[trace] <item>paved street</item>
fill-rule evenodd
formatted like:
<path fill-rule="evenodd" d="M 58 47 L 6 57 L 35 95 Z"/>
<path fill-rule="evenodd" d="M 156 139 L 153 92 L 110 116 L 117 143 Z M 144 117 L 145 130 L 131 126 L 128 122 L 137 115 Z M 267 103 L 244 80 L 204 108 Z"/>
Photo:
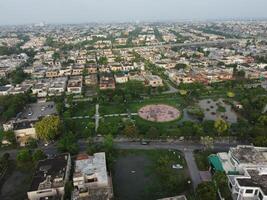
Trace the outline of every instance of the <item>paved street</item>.
<path fill-rule="evenodd" d="M 193 153 L 193 151 L 191 150 L 187 150 L 183 151 L 188 168 L 191 179 L 192 181 L 193 187 L 195 190 L 197 186 L 200 182 L 201 184 L 201 179 L 199 171 L 197 167 Z"/>

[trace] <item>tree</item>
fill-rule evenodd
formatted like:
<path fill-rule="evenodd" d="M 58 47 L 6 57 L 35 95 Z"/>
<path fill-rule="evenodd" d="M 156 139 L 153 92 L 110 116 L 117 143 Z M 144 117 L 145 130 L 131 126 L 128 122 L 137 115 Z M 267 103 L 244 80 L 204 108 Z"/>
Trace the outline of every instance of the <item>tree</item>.
<path fill-rule="evenodd" d="M 143 83 L 139 81 L 128 81 L 125 85 L 125 95 L 129 95 L 133 98 L 140 98 L 140 95 L 145 92 L 145 87 Z"/>
<path fill-rule="evenodd" d="M 38 162 L 36 161 L 42 160 L 46 158 L 46 154 L 40 149 L 38 149 L 33 153 L 32 157 L 33 161 Z"/>
<path fill-rule="evenodd" d="M 6 78 L 2 77 L 1 79 L 0 77 L 0 86 L 7 85 L 5 84 L 9 84 L 9 82 Z"/>
<path fill-rule="evenodd" d="M 37 140 L 33 138 L 29 138 L 27 141 L 27 145 L 29 148 L 33 148 L 32 149 L 37 147 L 38 145 L 37 144 Z"/>
<path fill-rule="evenodd" d="M 93 136 L 93 135 L 95 132 L 95 123 L 90 121 L 91 122 L 88 122 L 86 129 L 87 129 L 86 132 L 86 137 L 88 137 Z"/>
<path fill-rule="evenodd" d="M 122 62 L 123 61 L 122 57 L 118 56 L 115 58 L 115 62 Z"/>
<path fill-rule="evenodd" d="M 74 190 L 73 183 L 71 181 L 67 181 L 65 184 L 64 191 L 64 198 L 62 199 L 67 200 L 73 199 L 72 198 L 72 194 L 73 188 Z"/>
<path fill-rule="evenodd" d="M 232 199 L 231 196 L 231 192 L 229 191 L 228 184 L 228 180 L 226 174 L 223 172 L 216 172 L 213 176 L 212 178 L 214 182 L 215 186 L 215 189 L 220 192 L 221 196 L 226 200 L 230 200 Z"/>
<path fill-rule="evenodd" d="M 245 78 L 246 72 L 243 70 L 237 70 L 234 72 L 234 76 L 237 80 L 241 80 Z"/>
<path fill-rule="evenodd" d="M 24 72 L 22 68 L 19 67 L 17 68 L 8 75 L 11 80 L 12 84 L 19 84 L 29 77 L 29 75 L 25 73 Z"/>
<path fill-rule="evenodd" d="M 107 65 L 108 64 L 108 60 L 107 57 L 101 57 L 98 59 L 98 63 L 101 65 Z"/>
<path fill-rule="evenodd" d="M 79 148 L 77 144 L 77 142 L 75 136 L 70 132 L 68 133 L 66 133 L 59 141 L 57 147 L 60 152 L 69 152 L 71 154 L 76 154 L 78 152 Z"/>
<path fill-rule="evenodd" d="M 263 115 L 259 117 L 257 121 L 258 124 L 262 126 L 267 126 L 267 115 Z"/>
<path fill-rule="evenodd" d="M 19 151 L 16 158 L 18 162 L 24 163 L 26 162 L 30 162 L 32 159 L 31 153 L 29 149 L 23 149 Z"/>
<path fill-rule="evenodd" d="M 60 55 L 59 52 L 54 52 L 52 56 L 53 60 L 55 61 L 60 59 Z"/>
<path fill-rule="evenodd" d="M 126 123 L 125 128 L 124 126 L 123 133 L 128 137 L 133 138 L 137 136 L 139 132 L 136 126 L 134 125 L 136 124 L 130 123 Z"/>
<path fill-rule="evenodd" d="M 179 70 L 180 69 L 186 69 L 187 68 L 187 64 L 183 63 L 177 63 L 175 66 L 175 68 Z"/>
<path fill-rule="evenodd" d="M 0 96 L 0 104 L 1 110 L 0 115 L 1 119 L 0 120 L 8 120 L 13 117 L 16 117 L 17 113 L 21 112 L 26 104 L 34 102 L 36 99 L 28 93 L 24 94 L 10 95 L 4 96 Z"/>
<path fill-rule="evenodd" d="M 59 135 L 61 127 L 61 122 L 59 117 L 57 116 L 50 116 L 43 118 L 43 119 L 35 124 L 35 127 L 37 135 L 38 138 L 43 140 L 48 141 L 52 140 L 57 136 Z"/>
<path fill-rule="evenodd" d="M 106 151 L 111 151 L 113 148 L 114 144 L 113 140 L 113 136 L 111 134 L 107 134 L 109 135 L 104 136 L 104 140 L 103 143 L 104 149 L 108 150 Z"/>
<path fill-rule="evenodd" d="M 222 119 L 217 119 L 214 124 L 214 127 L 219 135 L 223 135 L 228 130 L 229 126 L 227 122 Z"/>
<path fill-rule="evenodd" d="M 114 146 L 113 136 L 110 134 L 109 134 L 104 137 L 104 140 L 100 148 L 100 149 L 106 153 L 107 165 L 110 170 L 113 164 L 115 160 L 115 154 L 116 152 Z"/>
<path fill-rule="evenodd" d="M 155 139 L 159 137 L 160 135 L 158 129 L 154 127 L 150 127 L 147 132 L 146 135 L 147 138 L 151 139 Z"/>
<path fill-rule="evenodd" d="M 217 198 L 216 191 L 214 186 L 212 182 L 203 182 L 198 185 L 196 190 L 196 194 L 198 198 L 198 200 L 216 200 Z"/>
<path fill-rule="evenodd" d="M 267 147 L 267 136 L 258 136 L 254 138 L 253 143 L 255 146 Z"/>
<path fill-rule="evenodd" d="M 204 145 L 205 149 L 209 149 L 213 147 L 214 141 L 212 137 L 206 136 L 205 137 L 201 137 L 201 143 Z"/>
<path fill-rule="evenodd" d="M 16 144 L 16 140 L 15 135 L 13 131 L 5 131 L 7 132 L 3 132 L 3 138 L 8 141 L 12 144 Z"/>

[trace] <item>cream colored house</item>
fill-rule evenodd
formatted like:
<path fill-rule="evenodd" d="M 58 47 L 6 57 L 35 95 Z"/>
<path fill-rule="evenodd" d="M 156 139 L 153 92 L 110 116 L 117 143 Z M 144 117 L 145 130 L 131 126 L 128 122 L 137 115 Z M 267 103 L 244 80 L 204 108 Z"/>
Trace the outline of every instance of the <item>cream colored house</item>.
<path fill-rule="evenodd" d="M 147 85 L 154 87 L 158 87 L 163 86 L 163 82 L 161 78 L 159 76 L 155 75 L 144 75 L 144 77 L 146 81 L 145 81 Z"/>

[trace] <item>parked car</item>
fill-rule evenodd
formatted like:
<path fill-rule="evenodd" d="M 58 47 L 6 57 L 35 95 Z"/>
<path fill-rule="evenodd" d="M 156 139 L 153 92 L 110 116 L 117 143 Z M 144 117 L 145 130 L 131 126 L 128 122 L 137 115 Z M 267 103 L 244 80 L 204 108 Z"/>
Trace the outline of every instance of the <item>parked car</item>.
<path fill-rule="evenodd" d="M 149 145 L 150 142 L 149 141 L 141 140 L 141 145 Z"/>
<path fill-rule="evenodd" d="M 183 166 L 179 164 L 173 164 L 172 167 L 174 169 L 183 169 Z"/>

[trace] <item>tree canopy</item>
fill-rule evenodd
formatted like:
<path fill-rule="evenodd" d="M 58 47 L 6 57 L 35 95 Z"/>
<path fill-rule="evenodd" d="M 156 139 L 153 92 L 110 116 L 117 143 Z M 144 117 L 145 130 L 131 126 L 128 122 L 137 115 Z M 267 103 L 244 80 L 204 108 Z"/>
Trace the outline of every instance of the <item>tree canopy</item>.
<path fill-rule="evenodd" d="M 44 140 L 44 141 L 48 141 L 52 140 L 57 136 L 60 134 L 61 124 L 60 118 L 57 116 L 50 116 L 43 118 L 43 119 L 35 124 L 35 127 L 37 135 L 38 138 Z"/>
<path fill-rule="evenodd" d="M 216 192 L 214 185 L 212 182 L 203 182 L 198 185 L 196 190 L 196 194 L 198 198 L 198 200 L 215 200 L 217 199 Z"/>
<path fill-rule="evenodd" d="M 214 124 L 214 128 L 216 129 L 218 134 L 221 135 L 223 135 L 228 130 L 229 126 L 227 122 L 225 120 L 221 119 L 217 119 Z"/>

